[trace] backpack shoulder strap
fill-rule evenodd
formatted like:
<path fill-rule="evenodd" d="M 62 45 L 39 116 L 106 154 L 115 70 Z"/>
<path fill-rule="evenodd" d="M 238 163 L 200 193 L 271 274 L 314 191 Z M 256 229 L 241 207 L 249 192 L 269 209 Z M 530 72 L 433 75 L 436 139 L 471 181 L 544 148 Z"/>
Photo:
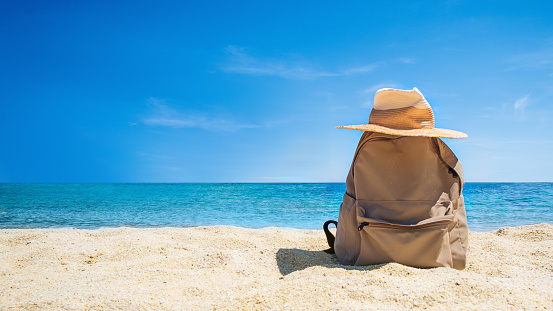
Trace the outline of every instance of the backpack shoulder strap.
<path fill-rule="evenodd" d="M 437 149 L 440 160 L 447 166 L 456 174 L 459 179 L 460 183 L 459 188 L 461 194 L 464 183 L 464 178 L 462 166 L 459 160 L 447 145 L 443 141 L 438 138 L 433 138 L 434 145 Z"/>

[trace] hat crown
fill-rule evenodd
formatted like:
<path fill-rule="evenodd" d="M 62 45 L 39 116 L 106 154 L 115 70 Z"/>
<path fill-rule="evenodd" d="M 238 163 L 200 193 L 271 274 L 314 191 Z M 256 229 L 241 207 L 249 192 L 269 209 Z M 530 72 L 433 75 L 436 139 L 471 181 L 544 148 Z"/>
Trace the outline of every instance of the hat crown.
<path fill-rule="evenodd" d="M 424 109 L 431 108 L 429 104 L 420 91 L 416 87 L 411 90 L 403 90 L 388 88 L 379 89 L 375 95 L 373 108 L 377 110 L 382 110 L 395 109 L 407 107 L 415 107 L 420 109 Z"/>
<path fill-rule="evenodd" d="M 401 90 L 388 88 L 378 90 L 375 95 L 374 105 L 369 117 L 369 124 L 373 124 L 393 129 L 401 130 L 430 129 L 434 128 L 434 117 L 432 109 L 420 91 L 416 87 L 411 90 Z"/>

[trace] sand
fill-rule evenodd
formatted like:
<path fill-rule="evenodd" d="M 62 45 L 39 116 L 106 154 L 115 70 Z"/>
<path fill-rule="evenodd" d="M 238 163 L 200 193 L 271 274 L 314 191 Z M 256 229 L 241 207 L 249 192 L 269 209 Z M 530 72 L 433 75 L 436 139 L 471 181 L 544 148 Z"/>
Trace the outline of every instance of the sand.
<path fill-rule="evenodd" d="M 394 263 L 374 266 L 356 267 L 340 265 L 334 256 L 322 252 L 327 248 L 323 230 L 303 230 L 278 228 L 248 229 L 232 227 L 166 228 L 139 229 L 133 228 L 119 228 L 92 230 L 50 229 L 0 230 L 0 310 L 115 310 L 208 310 L 212 309 L 251 310 L 275 309 L 280 310 L 500 310 L 553 310 L 553 225 L 541 225 L 507 228 L 487 233 L 470 232 L 467 269 L 460 271 L 448 268 L 418 269 Z"/>

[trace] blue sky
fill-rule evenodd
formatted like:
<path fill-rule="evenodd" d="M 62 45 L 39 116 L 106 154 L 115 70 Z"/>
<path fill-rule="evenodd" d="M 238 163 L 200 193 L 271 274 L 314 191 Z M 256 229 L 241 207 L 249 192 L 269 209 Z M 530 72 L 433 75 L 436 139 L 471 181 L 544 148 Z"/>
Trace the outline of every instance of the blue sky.
<path fill-rule="evenodd" d="M 375 91 L 383 86 L 407 89 L 418 87 L 433 107 L 437 126 L 466 132 L 470 138 L 459 140 L 444 139 L 462 161 L 467 181 L 553 181 L 553 4 L 549 1 L 357 1 L 353 2 L 315 1 L 28 1 L 3 0 L 0 6 L 0 182 L 344 182 L 361 132 L 335 129 L 339 125 L 367 123 Z"/>

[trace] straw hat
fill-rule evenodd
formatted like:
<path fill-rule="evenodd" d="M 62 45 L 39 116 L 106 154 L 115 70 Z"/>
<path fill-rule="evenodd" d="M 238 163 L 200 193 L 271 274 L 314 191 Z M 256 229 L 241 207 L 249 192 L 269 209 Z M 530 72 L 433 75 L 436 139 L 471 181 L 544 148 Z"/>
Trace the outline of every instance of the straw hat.
<path fill-rule="evenodd" d="M 377 90 L 374 100 L 374 105 L 369 117 L 369 123 L 361 125 L 338 126 L 338 128 L 375 132 L 393 135 L 406 136 L 440 137 L 447 138 L 464 138 L 469 137 L 465 134 L 454 130 L 434 128 L 434 115 L 431 107 L 422 94 L 416 87 L 411 90 L 403 90 L 388 88 Z"/>

